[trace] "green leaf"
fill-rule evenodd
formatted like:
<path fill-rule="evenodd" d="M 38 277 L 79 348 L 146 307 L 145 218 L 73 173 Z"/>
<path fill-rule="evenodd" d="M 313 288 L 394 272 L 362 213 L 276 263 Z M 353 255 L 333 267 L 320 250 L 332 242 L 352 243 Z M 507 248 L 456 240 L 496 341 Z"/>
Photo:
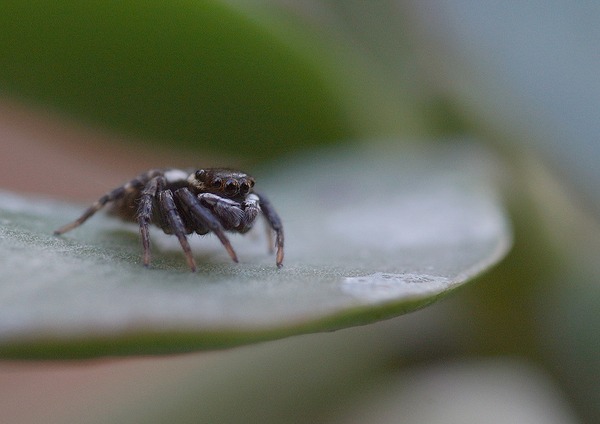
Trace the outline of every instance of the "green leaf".
<path fill-rule="evenodd" d="M 154 257 L 151 270 L 141 267 L 137 228 L 100 214 L 63 237 L 52 236 L 52 230 L 81 214 L 82 207 L 4 193 L 0 194 L 0 263 L 2 267 L 0 290 L 0 355 L 7 357 L 63 358 L 131 354 L 154 354 L 218 348 L 315 331 L 323 331 L 367 323 L 408 312 L 433 302 L 491 266 L 507 252 L 511 240 L 509 226 L 493 189 L 494 161 L 473 144 L 450 143 L 435 147 L 422 146 L 378 153 L 372 151 L 318 152 L 301 160 L 284 161 L 257 184 L 266 192 L 284 220 L 286 239 L 286 256 L 283 269 L 277 269 L 260 227 L 244 237 L 231 236 L 241 263 L 232 263 L 215 237 L 192 237 L 192 247 L 198 257 L 199 271 L 189 273 L 175 238 L 156 231 L 152 232 Z"/>
<path fill-rule="evenodd" d="M 280 40 L 269 30 L 218 0 L 194 1 L 130 0 L 125 2 L 116 0 L 60 1 L 36 0 L 26 2 L 0 2 L 0 89 L 2 93 L 31 100 L 69 114 L 79 121 L 90 122 L 141 138 L 204 151 L 220 152 L 263 160 L 296 147 L 336 141 L 355 135 L 358 115 L 349 116 L 331 77 L 325 74 L 323 63 L 329 63 L 326 50 L 314 47 L 322 53 L 313 56 L 301 51 L 288 40 Z"/>

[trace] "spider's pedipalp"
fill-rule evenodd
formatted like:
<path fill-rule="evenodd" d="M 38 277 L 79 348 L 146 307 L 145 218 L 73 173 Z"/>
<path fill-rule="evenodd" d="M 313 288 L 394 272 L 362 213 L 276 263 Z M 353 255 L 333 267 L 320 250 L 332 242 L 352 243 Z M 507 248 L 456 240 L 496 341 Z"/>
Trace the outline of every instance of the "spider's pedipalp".
<path fill-rule="evenodd" d="M 238 227 L 244 217 L 244 212 L 241 208 L 240 203 L 211 193 L 203 193 L 198 195 L 198 199 L 203 203 L 209 205 L 221 220 L 223 225 L 227 229 L 233 229 Z"/>
<path fill-rule="evenodd" d="M 181 202 L 181 206 L 185 208 L 186 214 L 192 218 L 198 226 L 209 229 L 211 231 L 217 236 L 234 262 L 238 262 L 237 256 L 229 240 L 225 234 L 223 227 L 217 218 L 212 214 L 210 210 L 201 204 L 197 197 L 192 194 L 188 188 L 180 188 L 175 193 L 176 198 Z"/>
<path fill-rule="evenodd" d="M 242 204 L 242 206 L 244 213 L 243 219 L 237 229 L 241 233 L 245 233 L 251 229 L 257 216 L 260 211 L 259 200 L 260 200 L 258 196 L 254 194 L 249 194 L 246 198 Z"/>

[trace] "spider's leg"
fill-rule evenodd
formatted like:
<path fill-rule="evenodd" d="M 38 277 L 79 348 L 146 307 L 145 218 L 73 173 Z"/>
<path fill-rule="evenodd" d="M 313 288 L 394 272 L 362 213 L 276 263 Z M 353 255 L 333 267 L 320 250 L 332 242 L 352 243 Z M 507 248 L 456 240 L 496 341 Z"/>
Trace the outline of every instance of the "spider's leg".
<path fill-rule="evenodd" d="M 214 212 L 221 220 L 222 225 L 227 229 L 231 230 L 236 229 L 241 224 L 244 217 L 244 212 L 240 203 L 234 201 L 211 193 L 203 193 L 197 196 L 201 202 L 210 206 Z"/>
<path fill-rule="evenodd" d="M 265 218 L 276 234 L 275 244 L 277 249 L 276 258 L 276 264 L 278 268 L 282 267 L 284 255 L 284 239 L 283 226 L 281 220 L 269 200 L 263 195 L 258 193 L 254 193 L 259 197 L 259 204 Z"/>
<path fill-rule="evenodd" d="M 186 188 L 182 188 L 175 191 L 176 198 L 181 202 L 181 206 L 196 226 L 200 228 L 207 228 L 217 236 L 234 262 L 238 262 L 237 256 L 225 234 L 224 229 L 217 217 L 212 214 L 211 211 L 200 203 L 199 199 Z"/>
<path fill-rule="evenodd" d="M 143 186 L 153 172 L 155 173 L 160 171 L 153 170 L 145 174 L 138 176 L 125 184 L 107 193 L 95 202 L 76 220 L 54 231 L 54 235 L 60 235 L 73 229 L 79 226 L 101 209 L 108 203 L 119 199 Z"/>
<path fill-rule="evenodd" d="M 160 208 L 160 212 L 165 219 L 171 231 L 176 235 L 185 254 L 188 265 L 193 273 L 196 271 L 196 266 L 189 243 L 185 234 L 185 226 L 181 217 L 176 207 L 174 199 L 171 190 L 163 190 L 158 189 L 158 203 Z"/>
<path fill-rule="evenodd" d="M 159 185 L 164 187 L 164 177 L 158 176 L 151 179 L 145 186 L 141 194 L 138 206 L 137 214 L 137 218 L 140 229 L 140 233 L 142 241 L 143 251 L 143 266 L 148 267 L 150 263 L 151 252 L 150 247 L 149 230 L 149 226 L 152 221 L 153 207 L 154 202 Z"/>

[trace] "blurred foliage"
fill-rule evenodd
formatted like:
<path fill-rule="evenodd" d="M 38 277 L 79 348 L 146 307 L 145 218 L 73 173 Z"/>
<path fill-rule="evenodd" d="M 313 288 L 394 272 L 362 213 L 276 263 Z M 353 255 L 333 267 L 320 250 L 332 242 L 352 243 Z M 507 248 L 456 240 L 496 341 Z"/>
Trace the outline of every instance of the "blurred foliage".
<path fill-rule="evenodd" d="M 299 147 L 349 138 L 356 134 L 352 117 L 347 114 L 332 85 L 319 66 L 328 60 L 318 48 L 314 48 L 315 57 L 310 57 L 274 37 L 268 30 L 217 1 L 97 0 L 83 2 L 74 0 L 37 0 L 24 2 L 8 0 L 0 3 L 0 88 L 4 93 L 32 100 L 86 121 L 152 140 L 167 141 L 174 147 L 200 149 L 262 159 Z"/>

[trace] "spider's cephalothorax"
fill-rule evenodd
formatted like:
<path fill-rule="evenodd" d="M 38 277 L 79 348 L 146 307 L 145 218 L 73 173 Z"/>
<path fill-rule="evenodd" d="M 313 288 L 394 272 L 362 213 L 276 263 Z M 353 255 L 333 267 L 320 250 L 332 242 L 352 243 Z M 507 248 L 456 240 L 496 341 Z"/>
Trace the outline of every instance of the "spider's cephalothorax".
<path fill-rule="evenodd" d="M 154 224 L 161 228 L 165 233 L 177 236 L 185 254 L 189 267 L 195 272 L 196 266 L 186 235 L 192 233 L 205 234 L 211 231 L 218 237 L 232 259 L 237 263 L 237 257 L 224 231 L 245 233 L 251 229 L 260 211 L 273 231 L 275 231 L 276 257 L 276 267 L 282 267 L 284 238 L 281 220 L 265 196 L 254 191 L 255 179 L 242 172 L 220 168 L 209 168 L 197 170 L 165 169 L 154 169 L 142 174 L 123 185 L 107 193 L 90 206 L 78 219 L 56 230 L 55 234 L 59 235 L 79 226 L 108 203 L 113 202 L 110 212 L 126 220 L 137 222 L 140 228 L 143 250 L 143 262 L 146 267 L 150 264 L 149 224 Z M 269 245 L 272 249 L 272 241 L 269 237 Z"/>

